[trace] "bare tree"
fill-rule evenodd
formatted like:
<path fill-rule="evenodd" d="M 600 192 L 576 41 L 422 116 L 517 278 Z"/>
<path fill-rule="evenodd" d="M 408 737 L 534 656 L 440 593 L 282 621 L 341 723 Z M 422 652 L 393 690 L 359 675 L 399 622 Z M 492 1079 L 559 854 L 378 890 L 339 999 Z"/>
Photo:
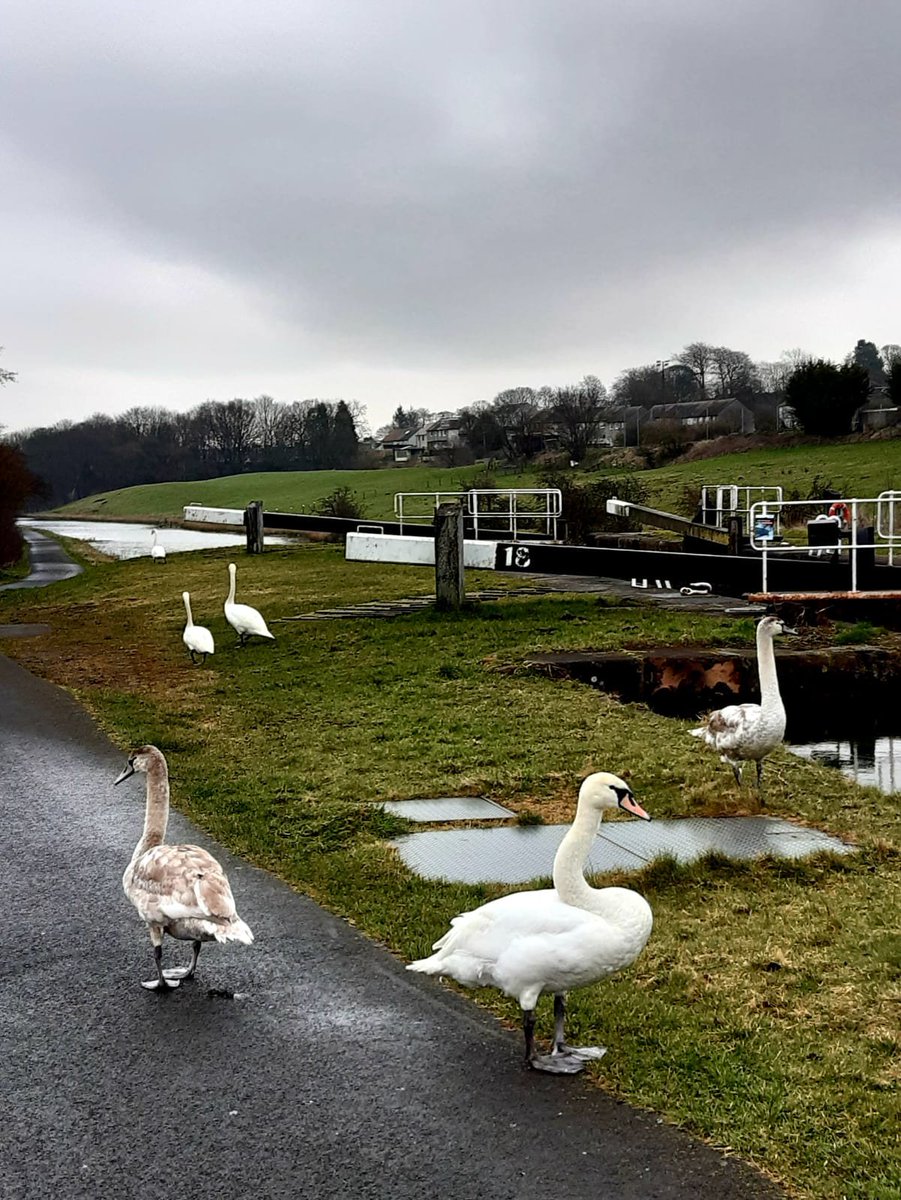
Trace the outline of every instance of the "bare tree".
<path fill-rule="evenodd" d="M 696 342 L 688 345 L 679 353 L 672 356 L 675 361 L 688 368 L 694 376 L 700 393 L 702 397 L 707 395 L 708 380 L 715 366 L 715 360 L 716 348 L 709 344 L 701 342 Z"/>
<path fill-rule="evenodd" d="M 502 434 L 504 450 L 510 461 L 530 457 L 537 445 L 541 411 L 537 395 L 531 387 L 517 387 L 500 392 L 492 403 L 492 408 Z"/>
<path fill-rule="evenodd" d="M 549 407 L 554 419 L 560 441 L 573 460 L 578 462 L 583 459 L 587 450 L 594 442 L 602 421 L 604 412 L 608 405 L 606 388 L 597 377 L 588 375 L 577 385 L 560 388 L 551 393 Z"/>
<path fill-rule="evenodd" d="M 18 373 L 4 368 L 0 368 L 0 386 L 15 381 Z M 0 347 L 0 353 L 3 353 L 3 347 Z"/>
<path fill-rule="evenodd" d="M 879 351 L 886 375 L 889 375 L 893 367 L 896 363 L 901 362 L 901 345 L 892 343 L 881 346 Z"/>
<path fill-rule="evenodd" d="M 752 361 L 747 353 L 725 347 L 713 347 L 712 352 L 712 375 L 715 394 L 723 397 L 730 396 L 737 396 L 760 390 L 760 381 L 757 375 Z"/>

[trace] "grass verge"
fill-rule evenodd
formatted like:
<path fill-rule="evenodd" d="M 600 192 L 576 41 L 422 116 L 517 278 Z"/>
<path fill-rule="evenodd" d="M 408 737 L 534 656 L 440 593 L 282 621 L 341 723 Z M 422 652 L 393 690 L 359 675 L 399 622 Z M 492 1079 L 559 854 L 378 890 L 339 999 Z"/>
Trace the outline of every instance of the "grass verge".
<path fill-rule="evenodd" d="M 594 596 L 513 597 L 446 617 L 427 611 L 392 620 L 293 621 L 300 614 L 331 605 L 427 593 L 433 583 L 427 570 L 345 562 L 337 546 L 312 546 L 239 559 L 238 598 L 262 609 L 279 640 L 238 650 L 222 616 L 228 555 L 218 550 L 174 557 L 162 568 L 145 559 L 101 564 L 46 591 L 0 595 L 0 621 L 47 622 L 52 633 L 3 647 L 27 667 L 73 690 L 123 748 L 150 740 L 169 757 L 174 803 L 216 838 L 310 894 L 406 959 L 422 954 L 455 914 L 505 890 L 427 882 L 409 874 L 384 839 L 402 827 L 369 801 L 453 793 L 483 793 L 546 821 L 569 820 L 580 775 L 603 767 L 628 776 L 641 802 L 656 816 L 755 811 L 754 801 L 686 730 L 689 725 L 520 668 L 524 655 L 535 651 L 751 641 L 754 626 L 713 616 L 610 605 Z M 861 852 L 850 857 L 737 864 L 715 857 L 685 869 L 665 860 L 620 881 L 645 892 L 655 911 L 655 929 L 645 954 L 626 975 L 572 996 L 573 1039 L 605 1040 L 611 1053 L 589 1071 L 605 1089 L 653 1109 L 776 1176 L 798 1197 L 899 1200 L 901 1183 L 891 1130 L 897 1125 L 899 1069 L 901 815 L 896 800 L 856 786 L 836 773 L 785 753 L 769 767 L 768 809 L 856 840 Z M 190 588 L 197 620 L 212 627 L 218 649 L 206 668 L 192 667 L 181 643 L 181 590 Z M 516 1005 L 489 992 L 478 997 L 504 1020 L 518 1022 Z M 471 588 L 499 580 L 473 573 Z"/>

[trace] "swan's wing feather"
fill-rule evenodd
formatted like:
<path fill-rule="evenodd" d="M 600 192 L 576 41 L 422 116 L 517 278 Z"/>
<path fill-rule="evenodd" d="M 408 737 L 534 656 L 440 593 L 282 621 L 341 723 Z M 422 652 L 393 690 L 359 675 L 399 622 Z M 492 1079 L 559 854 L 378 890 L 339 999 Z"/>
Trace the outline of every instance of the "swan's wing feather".
<path fill-rule="evenodd" d="M 188 845 L 167 845 L 153 848 L 139 859 L 132 874 L 132 885 L 139 908 L 141 897 L 157 908 L 162 915 L 170 919 L 205 919 L 217 922 L 227 922 L 236 916 L 236 908 L 228 881 L 218 862 L 202 848 Z"/>

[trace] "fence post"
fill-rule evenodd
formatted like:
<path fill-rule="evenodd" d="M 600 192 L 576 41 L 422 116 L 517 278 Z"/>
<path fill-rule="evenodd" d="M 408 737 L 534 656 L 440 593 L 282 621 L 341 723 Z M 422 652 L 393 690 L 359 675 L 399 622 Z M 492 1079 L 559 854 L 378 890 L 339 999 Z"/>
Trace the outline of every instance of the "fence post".
<path fill-rule="evenodd" d="M 264 548 L 263 501 L 250 501 L 244 511 L 244 522 L 246 534 L 246 548 L 248 554 L 262 553 Z"/>
<path fill-rule="evenodd" d="M 740 555 L 742 547 L 743 522 L 741 516 L 730 516 L 727 520 L 728 536 L 729 540 L 728 547 L 728 551 L 730 555 Z"/>
<path fill-rule="evenodd" d="M 464 522 L 462 506 L 458 503 L 447 503 L 436 506 L 434 523 L 435 543 L 436 608 L 440 610 L 459 610 L 465 599 L 464 562 Z"/>

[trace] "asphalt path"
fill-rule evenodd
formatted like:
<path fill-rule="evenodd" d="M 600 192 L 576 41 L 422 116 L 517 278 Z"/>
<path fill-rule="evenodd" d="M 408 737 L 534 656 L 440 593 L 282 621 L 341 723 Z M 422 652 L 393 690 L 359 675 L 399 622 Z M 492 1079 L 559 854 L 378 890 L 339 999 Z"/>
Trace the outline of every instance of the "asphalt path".
<path fill-rule="evenodd" d="M 277 1197 L 433 1198 L 439 1191 L 463 1200 L 769 1200 L 782 1194 L 750 1169 L 591 1086 L 585 1079 L 544 1076 L 522 1067 L 520 1036 L 433 980 L 407 973 L 393 956 L 270 875 L 233 858 L 173 812 L 169 839 L 204 843 L 225 863 L 243 917 L 256 932 L 256 944 L 204 947 L 197 978 L 166 997 L 142 990 L 139 980 L 153 976 L 150 943 L 119 882 L 142 824 L 144 777 L 112 787 L 125 759 L 70 697 L 0 655 L 0 1043 L 0 1193 L 9 1200 L 188 1196 L 196 1200 L 266 1200 Z M 189 949 L 166 940 L 168 962 Z M 178 762 L 169 762 L 177 801 Z"/>
<path fill-rule="evenodd" d="M 28 576 L 18 581 L 0 586 L 0 591 L 42 587 L 54 582 L 69 578 L 81 573 L 82 567 L 74 562 L 55 540 L 25 527 L 21 532 L 29 547 L 30 571 Z"/>

